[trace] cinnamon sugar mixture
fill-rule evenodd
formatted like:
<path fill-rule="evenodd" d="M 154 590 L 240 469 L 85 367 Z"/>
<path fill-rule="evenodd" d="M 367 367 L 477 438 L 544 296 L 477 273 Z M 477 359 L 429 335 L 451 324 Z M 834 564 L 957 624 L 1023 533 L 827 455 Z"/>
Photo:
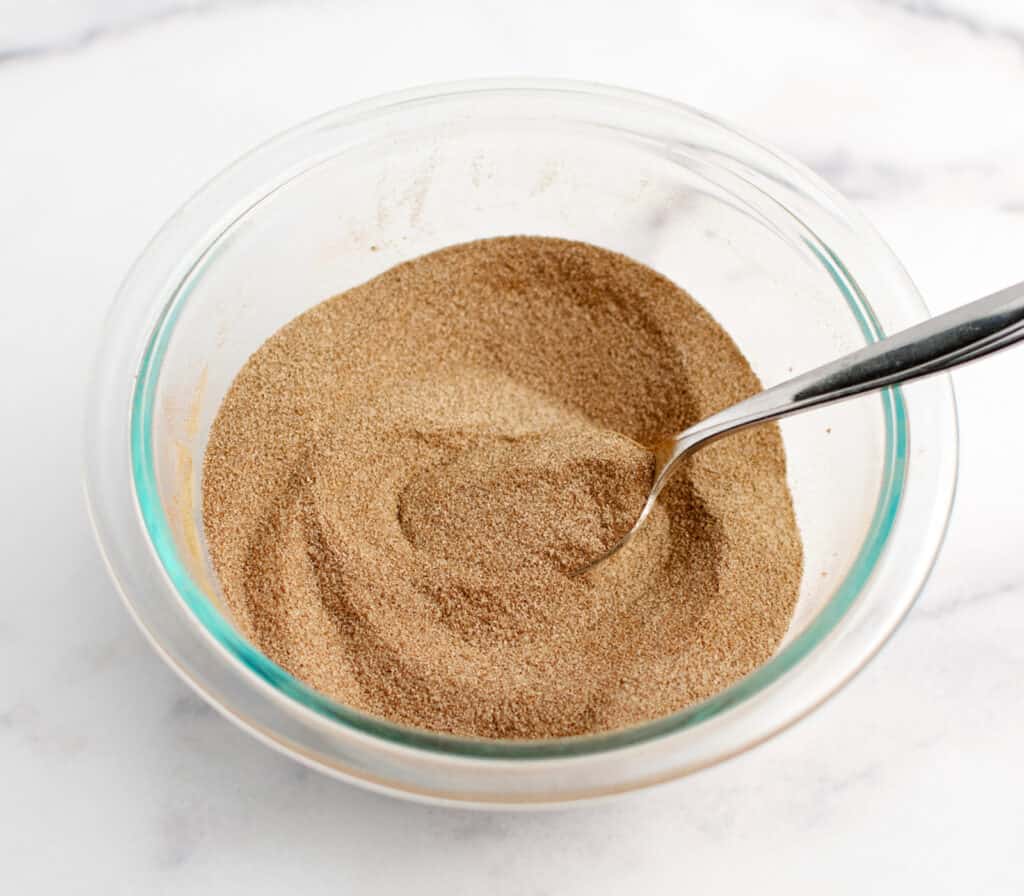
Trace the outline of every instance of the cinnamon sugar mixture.
<path fill-rule="evenodd" d="M 759 381 L 729 336 L 688 294 L 652 270 L 617 253 L 562 239 L 513 236 L 458 245 L 412 260 L 312 309 L 274 334 L 244 365 L 219 410 L 206 451 L 203 484 L 205 534 L 228 608 L 245 636 L 292 674 L 339 701 L 407 725 L 484 737 L 540 738 L 608 730 L 664 715 L 719 691 L 769 658 L 788 627 L 801 577 L 802 549 L 787 485 L 781 438 L 775 425 L 738 433 L 697 453 L 665 490 L 647 526 L 627 549 L 585 577 L 569 574 L 623 534 L 638 514 L 652 477 L 652 458 L 641 448 L 759 390 Z"/>

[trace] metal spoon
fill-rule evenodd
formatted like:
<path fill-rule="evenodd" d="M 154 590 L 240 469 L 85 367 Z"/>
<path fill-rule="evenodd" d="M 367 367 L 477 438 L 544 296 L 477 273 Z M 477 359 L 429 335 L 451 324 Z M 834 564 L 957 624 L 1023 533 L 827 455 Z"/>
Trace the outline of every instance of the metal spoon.
<path fill-rule="evenodd" d="M 1024 339 L 1024 283 L 1020 283 L 905 330 L 757 394 L 710 417 L 676 435 L 665 438 L 651 447 L 655 460 L 654 479 L 647 499 L 633 527 L 611 548 L 578 571 L 577 575 L 589 571 L 629 544 L 648 517 L 658 496 L 683 458 L 707 444 L 739 430 L 893 385 L 948 370 L 1009 346 Z"/>

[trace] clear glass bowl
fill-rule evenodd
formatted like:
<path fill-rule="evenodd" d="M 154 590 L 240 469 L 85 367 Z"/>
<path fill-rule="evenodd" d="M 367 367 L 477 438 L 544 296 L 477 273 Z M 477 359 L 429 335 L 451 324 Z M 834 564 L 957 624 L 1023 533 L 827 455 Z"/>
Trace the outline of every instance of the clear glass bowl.
<path fill-rule="evenodd" d="M 386 791 L 433 800 L 486 805 L 557 803 L 625 791 L 689 773 L 749 748 L 803 716 L 841 686 L 874 654 L 910 607 L 932 566 L 949 515 L 956 473 L 956 421 L 950 381 L 941 377 L 805 415 L 783 424 L 793 495 L 805 543 L 806 569 L 792 629 L 772 660 L 722 693 L 668 717 L 612 733 L 543 741 L 492 741 L 443 735 L 396 725 L 336 703 L 296 681 L 239 635 L 221 606 L 204 543 L 199 496 L 201 463 L 209 428 L 223 395 L 246 358 L 278 327 L 309 307 L 406 259 L 452 243 L 498 234 L 540 234 L 584 240 L 625 253 L 659 270 L 692 292 L 730 332 L 767 385 L 925 318 L 923 302 L 893 255 L 856 211 L 808 170 L 699 112 L 663 99 L 593 84 L 522 81 L 450 84 L 382 97 L 326 114 L 261 146 L 211 182 L 167 223 L 132 269 L 110 313 L 92 382 L 86 446 L 87 496 L 101 549 L 129 608 L 163 657 L 212 704 L 252 733 L 313 767 Z"/>

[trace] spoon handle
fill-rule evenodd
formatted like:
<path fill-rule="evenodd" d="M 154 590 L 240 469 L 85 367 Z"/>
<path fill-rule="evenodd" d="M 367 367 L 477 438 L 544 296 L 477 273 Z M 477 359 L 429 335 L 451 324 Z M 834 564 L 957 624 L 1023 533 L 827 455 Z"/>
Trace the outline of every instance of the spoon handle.
<path fill-rule="evenodd" d="M 652 491 L 655 495 L 667 479 L 676 460 L 699 444 L 714 440 L 739 429 L 950 369 L 1024 340 L 1024 282 L 919 324 L 759 393 L 704 420 L 693 427 L 663 442 L 655 448 L 657 476 Z"/>

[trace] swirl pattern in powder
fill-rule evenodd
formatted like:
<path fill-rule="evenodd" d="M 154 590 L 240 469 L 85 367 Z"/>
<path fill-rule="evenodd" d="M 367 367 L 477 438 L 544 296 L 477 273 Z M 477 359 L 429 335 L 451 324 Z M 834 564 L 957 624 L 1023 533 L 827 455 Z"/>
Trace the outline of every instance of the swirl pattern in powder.
<path fill-rule="evenodd" d="M 607 730 L 659 716 L 711 695 L 767 660 L 787 629 L 800 584 L 802 555 L 777 427 L 767 426 L 737 434 L 698 453 L 665 491 L 651 520 L 631 546 L 587 577 L 570 574 L 629 528 L 651 483 L 651 457 L 640 445 L 684 427 L 760 389 L 759 382 L 731 339 L 689 295 L 644 265 L 594 246 L 550 238 L 508 237 L 458 245 L 412 260 L 310 310 L 272 336 L 243 367 L 216 416 L 205 458 L 203 494 L 205 533 L 227 606 L 240 629 L 265 653 L 299 678 L 342 702 L 405 724 L 486 737 L 547 737 Z"/>

